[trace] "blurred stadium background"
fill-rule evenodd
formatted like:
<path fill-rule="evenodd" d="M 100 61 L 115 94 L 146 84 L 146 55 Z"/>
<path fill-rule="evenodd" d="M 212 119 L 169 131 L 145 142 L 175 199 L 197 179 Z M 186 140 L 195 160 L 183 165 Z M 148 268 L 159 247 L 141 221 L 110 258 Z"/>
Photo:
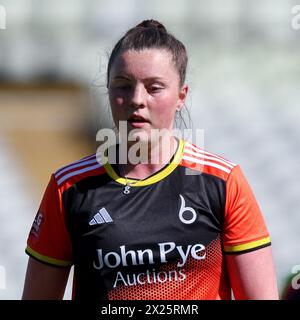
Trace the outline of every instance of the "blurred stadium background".
<path fill-rule="evenodd" d="M 24 250 L 28 233 L 43 193 L 51 173 L 62 165 L 94 152 L 97 146 L 95 137 L 98 129 L 110 125 L 105 83 L 107 57 L 115 42 L 127 29 L 144 19 L 154 18 L 160 20 L 186 44 L 190 58 L 187 82 L 190 86 L 190 94 L 187 105 L 192 116 L 194 129 L 200 128 L 205 130 L 204 147 L 235 162 L 240 163 L 254 191 L 262 209 L 271 235 L 280 291 L 281 293 L 294 265 L 300 264 L 300 125 L 300 30 L 294 30 L 291 25 L 292 16 L 291 9 L 298 1 L 278 0 L 227 0 L 226 4 L 220 0 L 153 0 L 149 1 L 127 0 L 122 1 L 112 0 L 0 0 L 6 11 L 6 29 L 0 29 L 0 253 L 0 279 L 6 279 L 0 286 L 0 299 L 20 299 L 24 281 L 27 259 Z M 64 298 L 70 299 L 70 281 Z"/>

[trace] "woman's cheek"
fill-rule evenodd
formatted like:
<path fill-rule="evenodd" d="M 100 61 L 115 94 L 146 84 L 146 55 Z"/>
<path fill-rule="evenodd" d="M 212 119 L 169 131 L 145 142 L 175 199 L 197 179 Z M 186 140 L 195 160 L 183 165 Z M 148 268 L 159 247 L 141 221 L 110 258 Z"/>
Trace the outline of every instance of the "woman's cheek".
<path fill-rule="evenodd" d="M 124 98 L 120 97 L 111 97 L 110 102 L 111 105 L 114 106 L 120 106 L 124 105 Z"/>
<path fill-rule="evenodd" d="M 170 127 L 170 126 L 173 122 L 174 116 L 174 112 L 173 114 L 172 110 L 166 110 L 163 108 L 159 110 L 157 110 L 156 116 L 154 116 L 156 119 L 157 127 L 162 128 L 166 128 Z"/>
<path fill-rule="evenodd" d="M 173 117 L 176 109 L 175 102 L 173 99 L 168 99 L 170 100 L 164 99 L 159 104 L 158 103 L 157 114 L 162 116 L 160 117 L 168 120 Z"/>

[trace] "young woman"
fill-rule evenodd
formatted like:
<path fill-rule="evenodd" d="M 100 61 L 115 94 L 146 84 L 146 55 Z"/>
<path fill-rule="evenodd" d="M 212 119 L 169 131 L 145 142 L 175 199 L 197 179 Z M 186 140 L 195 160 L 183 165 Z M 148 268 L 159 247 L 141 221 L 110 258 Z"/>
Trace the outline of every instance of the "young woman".
<path fill-rule="evenodd" d="M 113 119 L 119 129 L 122 122 L 126 124 L 126 130 L 121 135 L 121 143 L 116 146 L 117 155 L 123 154 L 123 162 L 118 155 L 116 163 L 109 162 L 108 151 L 104 153 L 101 161 L 94 155 L 71 164 L 57 171 L 51 178 L 29 236 L 26 251 L 30 255 L 23 295 L 23 299 L 62 299 L 71 265 L 74 265 L 73 298 L 78 300 L 129 299 L 231 299 L 231 288 L 236 299 L 277 299 L 278 295 L 269 237 L 262 215 L 251 190 L 239 166 L 186 141 L 176 138 L 172 132 L 175 114 L 183 107 L 188 90 L 185 80 L 187 57 L 184 45 L 173 36 L 157 21 L 147 20 L 127 32 L 114 47 L 108 64 L 107 84 Z M 132 151 L 137 145 L 141 148 L 136 153 Z M 143 155 L 143 161 L 132 161 Z M 163 135 L 152 134 L 158 131 Z"/>

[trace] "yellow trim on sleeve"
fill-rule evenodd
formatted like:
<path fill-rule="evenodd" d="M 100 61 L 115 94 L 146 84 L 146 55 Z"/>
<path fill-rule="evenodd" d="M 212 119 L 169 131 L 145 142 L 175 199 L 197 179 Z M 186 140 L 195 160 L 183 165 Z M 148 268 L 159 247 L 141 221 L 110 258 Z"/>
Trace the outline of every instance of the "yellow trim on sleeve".
<path fill-rule="evenodd" d="M 173 172 L 176 168 L 180 162 L 183 156 L 184 145 L 184 141 L 180 138 L 178 148 L 175 154 L 174 158 L 171 163 L 167 166 L 161 171 L 154 175 L 150 177 L 140 181 L 135 181 L 137 180 L 127 178 L 127 182 L 132 183 L 134 187 L 137 187 L 150 185 L 155 183 L 163 179 Z M 105 156 L 104 158 L 104 167 L 109 176 L 114 180 L 119 183 L 123 185 L 126 185 L 126 179 L 123 178 L 117 175 L 117 174 L 109 163 L 107 158 Z"/>
<path fill-rule="evenodd" d="M 31 255 L 41 261 L 47 263 L 58 266 L 64 267 L 71 266 L 73 263 L 70 261 L 65 261 L 56 259 L 46 256 L 42 255 L 35 251 L 31 248 L 28 246 L 27 246 L 25 251 L 30 255 Z"/>
<path fill-rule="evenodd" d="M 224 246 L 224 251 L 227 252 L 237 252 L 249 250 L 268 244 L 271 242 L 270 237 L 267 237 L 262 239 L 239 245 L 229 246 Z"/>

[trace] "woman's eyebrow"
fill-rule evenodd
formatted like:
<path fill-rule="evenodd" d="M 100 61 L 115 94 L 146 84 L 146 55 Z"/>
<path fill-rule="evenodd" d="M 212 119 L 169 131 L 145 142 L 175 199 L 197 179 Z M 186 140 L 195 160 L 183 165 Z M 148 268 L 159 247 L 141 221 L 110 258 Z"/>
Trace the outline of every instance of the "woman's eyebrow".
<path fill-rule="evenodd" d="M 155 76 L 151 77 L 148 77 L 142 80 L 147 81 L 162 81 L 165 79 L 163 77 Z"/>
<path fill-rule="evenodd" d="M 113 80 L 131 80 L 130 77 L 122 75 L 115 75 L 117 76 L 113 77 Z"/>
<path fill-rule="evenodd" d="M 149 77 L 146 77 L 140 80 L 145 83 L 160 82 L 164 83 L 165 81 L 166 80 L 162 77 L 158 76 L 153 76 Z M 113 77 L 112 81 L 124 80 L 127 81 L 135 81 L 135 79 L 134 78 L 129 76 L 130 75 L 117 75 Z"/>

